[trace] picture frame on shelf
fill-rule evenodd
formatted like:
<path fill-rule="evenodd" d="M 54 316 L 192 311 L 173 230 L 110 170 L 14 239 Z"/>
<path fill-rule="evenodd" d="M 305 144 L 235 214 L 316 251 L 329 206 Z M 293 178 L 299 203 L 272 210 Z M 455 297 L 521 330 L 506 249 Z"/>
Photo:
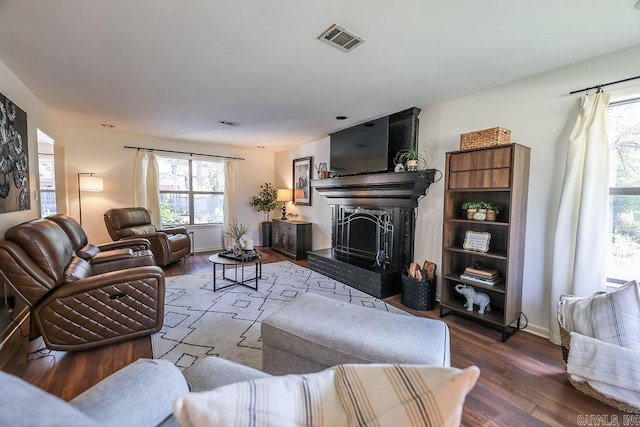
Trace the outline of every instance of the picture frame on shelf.
<path fill-rule="evenodd" d="M 477 232 L 468 230 L 470 231 L 465 231 L 465 235 L 463 243 L 463 249 L 485 253 L 489 251 L 489 245 L 491 237 L 491 234 L 487 232 Z"/>
<path fill-rule="evenodd" d="M 305 205 L 312 206 L 311 180 L 311 176 L 313 165 L 313 156 L 308 157 L 299 158 L 293 160 L 293 185 L 294 189 L 293 194 L 293 205 Z"/>

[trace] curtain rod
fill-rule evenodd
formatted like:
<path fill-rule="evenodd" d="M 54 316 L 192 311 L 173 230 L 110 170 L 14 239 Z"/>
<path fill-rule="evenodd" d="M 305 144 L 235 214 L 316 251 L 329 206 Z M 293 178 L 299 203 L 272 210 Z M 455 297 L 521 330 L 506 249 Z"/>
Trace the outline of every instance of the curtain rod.
<path fill-rule="evenodd" d="M 144 147 L 128 146 L 124 146 L 125 149 L 134 149 L 138 150 L 163 152 L 170 153 L 183 154 L 191 156 L 195 155 L 198 156 L 202 156 L 220 158 L 234 160 L 245 160 L 245 158 L 229 156 L 218 155 L 206 154 L 186 152 L 180 151 L 160 149 L 148 148 Z"/>
<path fill-rule="evenodd" d="M 640 75 L 638 76 L 632 77 L 612 82 L 605 83 L 590 87 L 578 90 L 572 91 L 568 94 L 570 95 L 591 90 L 593 89 L 597 89 L 599 90 L 606 86 L 608 86 L 633 80 L 638 79 L 640 79 Z"/>

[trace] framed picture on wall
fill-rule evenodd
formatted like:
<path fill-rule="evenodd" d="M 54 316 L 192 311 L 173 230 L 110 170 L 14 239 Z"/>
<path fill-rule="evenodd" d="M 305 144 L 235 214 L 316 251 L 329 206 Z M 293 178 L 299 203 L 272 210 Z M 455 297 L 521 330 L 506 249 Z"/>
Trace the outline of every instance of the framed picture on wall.
<path fill-rule="evenodd" d="M 2 149 L 0 153 L 1 174 L 0 179 L 0 213 L 29 210 L 31 209 L 29 180 L 27 117 L 26 113 L 4 95 L 0 93 L 0 145 Z"/>
<path fill-rule="evenodd" d="M 300 158 L 293 160 L 293 200 L 294 205 L 312 205 L 310 182 L 313 164 L 313 156 Z"/>

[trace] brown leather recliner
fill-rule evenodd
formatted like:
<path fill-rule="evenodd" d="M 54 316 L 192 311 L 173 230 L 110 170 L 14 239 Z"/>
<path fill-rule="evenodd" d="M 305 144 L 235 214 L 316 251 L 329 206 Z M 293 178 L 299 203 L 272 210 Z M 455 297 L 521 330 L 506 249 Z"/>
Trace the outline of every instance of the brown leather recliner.
<path fill-rule="evenodd" d="M 94 275 L 93 266 L 87 261 L 75 255 L 71 240 L 59 225 L 48 219 L 37 219 L 12 227 L 6 231 L 4 240 L 0 240 L 0 269 L 8 281 L 29 305 L 31 316 L 30 339 L 42 334 L 46 347 L 55 350 L 82 350 L 154 333 L 162 328 L 164 310 L 165 278 L 162 269 L 154 265 L 128 268 Z"/>
<path fill-rule="evenodd" d="M 155 265 L 155 260 L 153 254 L 150 249 L 150 242 L 145 238 L 129 239 L 115 242 L 96 245 L 89 243 L 86 234 L 78 222 L 70 216 L 63 214 L 57 214 L 46 217 L 60 226 L 65 232 L 69 238 L 76 255 L 84 259 L 90 263 L 94 274 L 98 274 L 110 271 L 121 269 L 147 265 Z"/>
<path fill-rule="evenodd" d="M 149 240 L 157 265 L 164 266 L 191 254 L 191 241 L 185 227 L 174 227 L 157 230 L 151 222 L 150 214 L 146 208 L 138 207 L 128 207 L 126 208 L 115 208 L 107 210 L 104 215 L 105 224 L 111 238 L 115 241 L 126 239 L 143 237 Z"/>

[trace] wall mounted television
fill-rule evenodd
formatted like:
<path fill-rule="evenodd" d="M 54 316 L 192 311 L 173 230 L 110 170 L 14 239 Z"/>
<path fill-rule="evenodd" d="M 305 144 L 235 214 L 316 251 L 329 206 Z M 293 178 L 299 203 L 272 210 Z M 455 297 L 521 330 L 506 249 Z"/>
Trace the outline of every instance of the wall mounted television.
<path fill-rule="evenodd" d="M 388 115 L 371 121 L 330 134 L 330 168 L 334 175 L 340 176 L 387 171 L 388 147 L 388 133 L 389 126 Z"/>
<path fill-rule="evenodd" d="M 369 173 L 390 172 L 394 169 L 394 158 L 399 150 L 416 147 L 417 141 L 419 108 L 414 107 L 403 111 L 379 118 L 342 130 L 330 134 L 330 170 L 334 176 L 344 176 Z"/>

